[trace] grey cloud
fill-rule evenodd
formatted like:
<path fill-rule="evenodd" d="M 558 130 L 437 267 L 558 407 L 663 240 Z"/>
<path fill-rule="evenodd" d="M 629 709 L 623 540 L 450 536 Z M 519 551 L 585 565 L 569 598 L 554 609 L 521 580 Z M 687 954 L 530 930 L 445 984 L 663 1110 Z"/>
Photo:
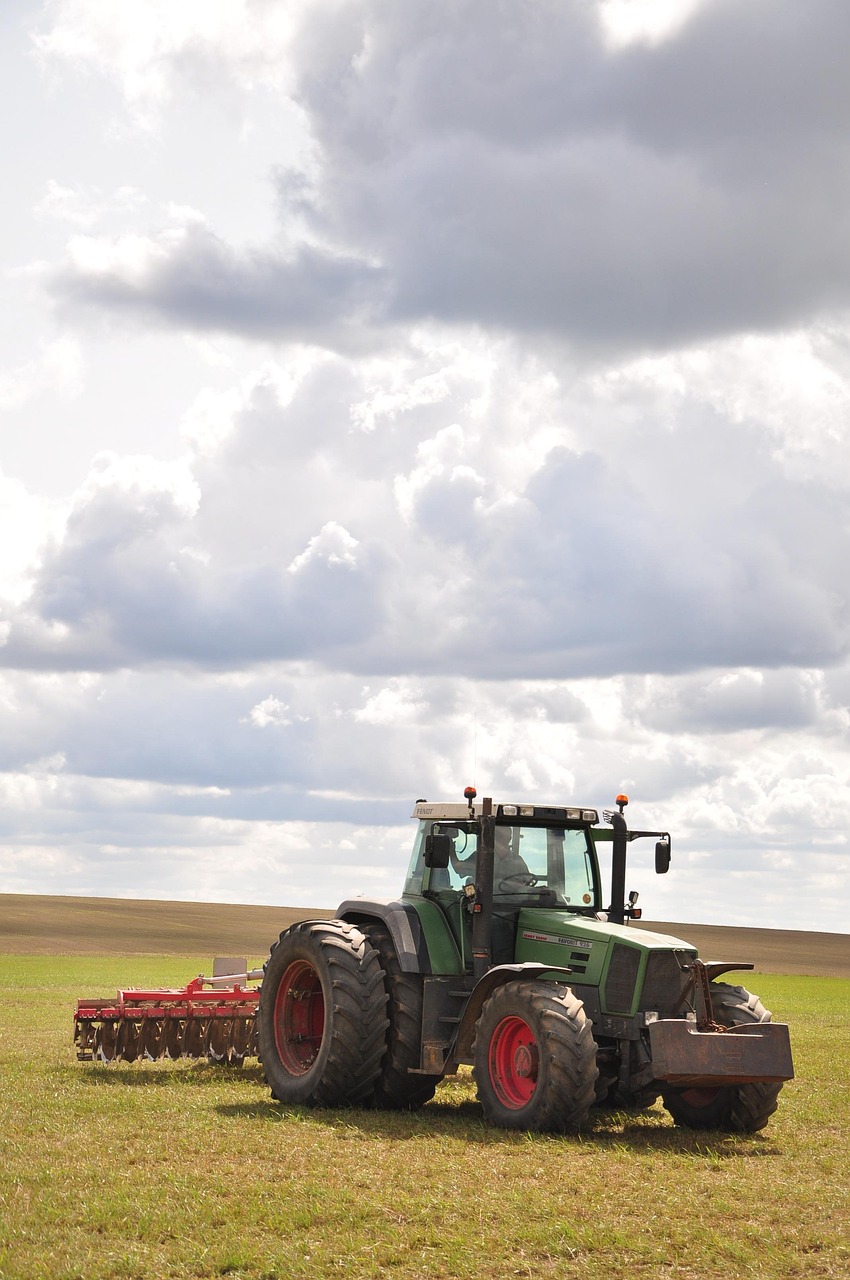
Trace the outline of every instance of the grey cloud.
<path fill-rule="evenodd" d="M 385 824 L 407 816 L 398 812 L 411 804 L 410 788 L 439 791 L 438 772 L 459 741 L 456 727 L 469 713 L 453 682 L 441 680 L 408 684 L 382 680 L 366 687 L 360 679 L 280 664 L 250 676 L 225 677 L 207 673 L 154 670 L 114 672 L 82 680 L 27 674 L 16 678 L 15 732 L 0 743 L 0 795 L 3 774 L 39 779 L 52 811 L 103 811 L 105 822 L 138 826 L 138 814 L 153 812 L 247 820 L 323 820 Z M 254 713 L 271 699 L 278 714 L 268 719 Z M 33 839 L 40 840 L 52 819 L 47 811 Z"/>
<path fill-rule="evenodd" d="M 686 672 L 725 664 L 758 668 L 840 663 L 848 649 L 848 601 L 840 586 L 850 547 L 843 492 L 826 483 L 801 480 L 773 455 L 757 426 L 734 425 L 686 401 L 675 431 L 647 420 L 629 437 L 635 465 L 624 465 L 618 450 L 558 447 L 509 492 L 498 478 L 499 453 L 472 452 L 460 427 L 421 441 L 407 430 L 355 432 L 343 408 L 353 389 L 344 378 L 330 402 L 319 394 L 319 422 L 331 408 L 336 420 L 307 446 L 302 416 L 310 420 L 310 393 L 270 427 L 268 403 L 246 411 L 222 456 L 198 465 L 201 501 L 191 510 L 184 489 L 171 489 L 160 479 L 117 480 L 108 473 L 77 500 L 63 537 L 45 553 L 30 600 L 8 613 L 10 632 L 0 657 L 3 666 L 98 669 L 174 662 L 225 670 L 266 661 L 304 659 L 363 674 L 444 671 L 471 676 L 558 678 L 646 671 Z M 388 459 L 397 466 L 403 511 L 386 476 Z M 445 421 L 455 407 L 450 401 L 439 412 Z"/>
<path fill-rule="evenodd" d="M 475 2 L 392 7 L 356 2 L 307 6 L 294 52 L 299 99 L 318 145 L 311 180 L 289 170 L 278 175 L 278 204 L 289 249 L 234 250 L 199 222 L 152 242 L 155 250 L 137 271 L 72 262 L 52 274 L 50 287 L 67 308 L 89 307 L 180 326 L 267 338 L 294 337 L 337 348 L 378 341 L 385 329 L 430 319 L 564 341 L 597 353 L 676 346 L 726 333 L 793 325 L 850 307 L 850 276 L 843 229 L 850 196 L 847 161 L 850 91 L 844 69 L 850 44 L 850 17 L 840 0 L 705 3 L 677 34 L 655 46 L 606 47 L 592 5 L 500 3 Z"/>
<path fill-rule="evenodd" d="M 624 713 L 606 725 L 593 699 L 614 692 L 580 685 L 437 680 L 361 681 L 289 665 L 231 678 L 193 673 L 122 673 L 85 681 L 29 676 L 18 679 L 29 749 L 58 748 L 53 757 L 28 766 L 26 785 L 1 772 L 0 872 L 7 887 L 32 888 L 34 875 L 50 876 L 51 891 L 90 892 L 107 877 L 110 893 L 232 900 L 235 868 L 242 900 L 332 905 L 349 891 L 397 892 L 411 842 L 410 806 L 416 795 L 449 796 L 474 777 L 482 793 L 521 799 L 571 799 L 603 807 L 625 786 L 633 825 L 674 831 L 674 869 L 667 881 L 656 881 L 651 871 L 651 842 L 639 843 L 632 852 L 629 883 L 656 916 L 665 902 L 673 919 L 729 918 L 729 884 L 767 879 L 773 893 L 787 896 L 785 926 L 845 927 L 816 888 L 841 876 L 847 842 L 834 840 L 845 798 L 846 754 L 842 738 L 829 762 L 820 752 L 819 726 L 797 727 L 763 742 L 751 735 L 745 761 L 736 739 L 743 715 L 726 732 L 686 734 L 675 722 L 658 732 L 627 688 Z M 248 713 L 271 694 L 290 714 L 261 728 Z M 662 707 L 689 693 L 688 681 L 656 679 L 652 693 Z M 518 762 L 535 776 L 531 785 L 514 770 Z M 559 719 L 534 712 L 561 704 Z M 756 706 L 751 720 L 758 728 L 763 710 Z M 802 864 L 798 852 L 804 842 L 810 851 Z M 747 904 L 735 901 L 736 920 Z"/>
<path fill-rule="evenodd" d="M 686 670 L 722 662 L 732 665 L 776 665 L 839 660 L 847 647 L 847 600 L 836 588 L 840 563 L 849 551 L 841 496 L 769 472 L 758 475 L 759 452 L 748 459 L 738 439 L 735 482 L 724 489 L 723 471 L 695 472 L 675 501 L 688 507 L 682 518 L 671 518 L 660 476 L 658 488 L 642 489 L 612 460 L 562 450 L 551 455 L 532 481 L 515 513 L 495 513 L 479 526 L 478 561 L 492 587 L 495 608 L 480 620 L 481 663 L 494 662 L 499 670 L 543 676 L 645 670 Z M 689 451 L 686 432 L 676 445 L 680 466 Z M 515 618 L 510 641 L 503 638 L 504 618 Z M 747 482 L 742 475 L 749 463 L 755 467 Z"/>
<path fill-rule="evenodd" d="M 321 9 L 309 14 L 302 50 L 302 94 L 325 152 L 317 226 L 380 256 L 394 287 L 390 313 L 407 321 L 422 314 L 513 329 L 562 334 L 579 343 L 637 347 L 680 342 L 737 329 L 783 325 L 825 308 L 846 307 L 850 292 L 839 210 L 847 206 L 846 133 L 850 95 L 842 69 L 850 30 L 846 9 L 827 1 L 813 4 L 705 5 L 677 36 L 657 46 L 607 51 L 586 5 L 501 6 L 499 23 L 490 22 L 481 4 L 439 5 L 386 17 L 378 5 L 344 6 L 344 24 Z"/>
<path fill-rule="evenodd" d="M 382 272 L 356 256 L 326 252 L 304 244 L 290 256 L 275 250 L 234 250 L 198 221 L 162 242 L 150 240 L 150 250 L 143 264 L 130 273 L 117 266 L 94 269 L 73 260 L 50 275 L 48 287 L 68 317 L 82 306 L 114 315 L 163 321 L 181 327 L 263 337 L 308 339 L 335 330 L 339 325 L 360 322 L 375 309 L 382 295 Z"/>
<path fill-rule="evenodd" d="M 727 671 L 708 671 L 667 681 L 662 688 L 651 678 L 645 688 L 635 690 L 629 712 L 650 729 L 670 733 L 731 733 L 755 730 L 814 730 L 823 735 L 841 732 L 845 726 L 840 703 L 831 698 L 821 673 L 785 669 L 763 671 L 744 669 Z"/>
<path fill-rule="evenodd" d="M 470 135 L 525 151 L 545 148 L 554 139 L 620 132 L 651 140 L 655 149 L 687 147 L 694 138 L 732 146 L 768 136 L 799 141 L 813 128 L 841 136 L 850 100 L 842 55 L 850 38 L 850 18 L 841 0 L 816 0 L 803 7 L 786 0 L 753 0 L 744 7 L 731 0 L 712 0 L 697 7 L 676 33 L 655 44 L 639 42 L 613 49 L 606 43 L 597 6 L 574 1 L 526 5 L 475 0 L 389 10 L 371 0 L 314 6 L 306 11 L 297 49 L 301 99 L 310 111 L 324 146 L 371 161 L 392 159 L 407 138 Z"/>

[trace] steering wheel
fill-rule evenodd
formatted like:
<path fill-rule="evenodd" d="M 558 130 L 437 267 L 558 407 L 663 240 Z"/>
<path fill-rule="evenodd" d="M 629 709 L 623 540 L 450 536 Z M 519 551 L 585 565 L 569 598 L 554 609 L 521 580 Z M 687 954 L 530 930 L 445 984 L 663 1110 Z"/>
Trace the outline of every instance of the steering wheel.
<path fill-rule="evenodd" d="M 541 878 L 530 873 L 516 873 L 505 877 L 499 881 L 498 887 L 499 891 L 510 892 L 510 889 L 505 887 L 512 884 L 523 888 L 536 886 Z"/>

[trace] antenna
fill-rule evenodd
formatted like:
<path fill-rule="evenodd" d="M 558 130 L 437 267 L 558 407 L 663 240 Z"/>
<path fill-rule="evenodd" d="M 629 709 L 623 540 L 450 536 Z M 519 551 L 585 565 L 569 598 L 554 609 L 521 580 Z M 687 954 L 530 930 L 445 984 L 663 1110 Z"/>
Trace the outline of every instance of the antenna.
<path fill-rule="evenodd" d="M 477 787 L 477 706 L 473 713 L 473 766 L 472 775 L 473 785 Z"/>

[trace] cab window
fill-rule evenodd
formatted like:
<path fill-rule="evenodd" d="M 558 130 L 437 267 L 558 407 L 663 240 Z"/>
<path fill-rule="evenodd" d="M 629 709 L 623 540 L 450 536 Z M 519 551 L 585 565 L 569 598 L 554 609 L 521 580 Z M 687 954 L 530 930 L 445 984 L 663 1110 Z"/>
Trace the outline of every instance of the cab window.
<path fill-rule="evenodd" d="M 498 862 L 494 872 L 495 898 L 519 895 L 540 902 L 541 891 L 550 890 L 556 904 L 569 906 L 576 910 L 598 910 L 593 855 L 585 829 L 539 828 L 519 824 L 509 827 L 511 861 L 506 875 L 500 877 Z M 424 886 L 435 892 L 459 892 L 467 882 L 475 883 L 478 833 L 465 830 L 461 823 L 453 826 L 453 855 L 447 868 L 427 870 L 424 864 L 424 844 L 432 823 L 423 820 L 416 837 L 405 887 L 405 893 L 420 896 Z M 440 827 L 445 831 L 450 824 L 443 822 Z M 496 832 L 506 829 L 501 823 Z"/>

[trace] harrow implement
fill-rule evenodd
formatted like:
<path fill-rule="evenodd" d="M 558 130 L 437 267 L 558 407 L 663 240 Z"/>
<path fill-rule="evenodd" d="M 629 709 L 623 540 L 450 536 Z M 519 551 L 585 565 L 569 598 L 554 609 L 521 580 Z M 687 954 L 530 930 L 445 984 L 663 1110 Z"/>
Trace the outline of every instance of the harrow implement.
<path fill-rule="evenodd" d="M 262 970 L 245 971 L 244 960 L 239 973 L 220 971 L 237 965 L 220 959 L 215 961 L 213 978 L 200 975 L 180 989 L 119 989 L 115 999 L 79 999 L 75 1011 L 74 1042 L 79 1060 L 103 1062 L 189 1058 L 240 1066 L 246 1057 L 259 1057 L 255 1022 L 260 988 L 247 986 L 248 981 L 262 977 Z"/>

